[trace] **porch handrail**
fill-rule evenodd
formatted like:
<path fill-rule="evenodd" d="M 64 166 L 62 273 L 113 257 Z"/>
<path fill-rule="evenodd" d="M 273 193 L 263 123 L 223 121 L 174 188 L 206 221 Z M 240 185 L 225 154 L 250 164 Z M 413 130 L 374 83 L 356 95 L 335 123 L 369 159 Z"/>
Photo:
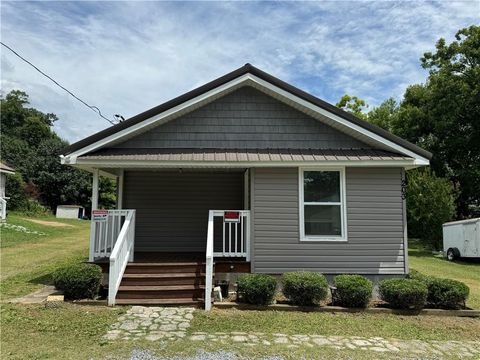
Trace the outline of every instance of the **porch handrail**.
<path fill-rule="evenodd" d="M 135 210 L 129 210 L 127 215 L 110 256 L 109 261 L 110 262 L 109 273 L 108 304 L 111 306 L 115 305 L 115 300 L 126 266 L 129 261 L 133 261 L 135 232 Z"/>
<path fill-rule="evenodd" d="M 205 310 L 208 311 L 211 309 L 211 296 L 212 292 L 213 272 L 213 248 L 214 240 L 213 236 L 214 230 L 214 216 L 215 210 L 210 210 L 209 212 L 207 234 L 206 260 L 206 269 L 205 292 Z"/>
<path fill-rule="evenodd" d="M 250 261 L 250 210 L 209 210 L 207 234 L 206 261 L 205 300 L 205 310 L 210 310 L 212 302 L 211 300 L 212 290 L 214 257 L 245 257 L 246 261 Z M 214 223 L 215 217 L 219 217 L 223 218 L 222 242 L 223 252 L 214 252 Z M 225 217 L 227 213 L 237 213 L 236 222 L 230 221 L 227 228 L 225 225 Z"/>

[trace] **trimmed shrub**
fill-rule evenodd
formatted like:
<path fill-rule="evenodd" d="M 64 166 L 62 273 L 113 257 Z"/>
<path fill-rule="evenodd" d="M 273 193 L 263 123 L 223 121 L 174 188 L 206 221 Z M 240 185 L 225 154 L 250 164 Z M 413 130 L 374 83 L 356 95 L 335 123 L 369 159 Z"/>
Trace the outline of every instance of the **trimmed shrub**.
<path fill-rule="evenodd" d="M 317 305 L 326 298 L 328 291 L 328 282 L 323 274 L 312 272 L 292 272 L 283 274 L 282 278 L 283 286 L 283 292 L 292 304 L 302 306 L 312 306 Z"/>
<path fill-rule="evenodd" d="M 383 300 L 390 304 L 391 307 L 397 309 L 422 309 L 425 305 L 427 298 L 428 290 L 426 285 L 420 281 L 412 279 L 407 279 L 395 278 L 393 279 L 387 279 L 380 282 L 379 289 L 380 295 Z"/>
<path fill-rule="evenodd" d="M 427 302 L 436 307 L 447 309 L 458 309 L 463 307 L 469 294 L 469 287 L 462 282 L 450 279 L 433 278 L 428 281 L 428 293 Z"/>
<path fill-rule="evenodd" d="M 367 307 L 372 295 L 373 285 L 370 280 L 360 275 L 339 275 L 334 278 L 334 283 L 336 288 L 335 295 L 335 305 L 338 305 L 346 307 L 361 308 Z"/>
<path fill-rule="evenodd" d="M 456 280 L 440 278 L 425 275 L 413 269 L 407 277 L 423 282 L 428 288 L 427 302 L 434 307 L 449 309 L 458 309 L 463 307 L 469 295 L 469 290 L 468 286 L 461 282 Z"/>
<path fill-rule="evenodd" d="M 74 300 L 76 299 L 91 298 L 95 298 L 98 294 L 102 278 L 102 272 L 100 267 L 96 265 L 83 263 L 79 263 L 66 266 L 57 270 L 53 275 L 54 284 L 56 288 L 63 291 L 66 298 Z"/>
<path fill-rule="evenodd" d="M 238 282 L 238 292 L 243 295 L 244 301 L 251 304 L 260 305 L 267 305 L 271 303 L 275 294 L 276 290 L 277 283 L 276 279 L 272 276 L 263 274 L 246 274 L 239 277 Z"/>

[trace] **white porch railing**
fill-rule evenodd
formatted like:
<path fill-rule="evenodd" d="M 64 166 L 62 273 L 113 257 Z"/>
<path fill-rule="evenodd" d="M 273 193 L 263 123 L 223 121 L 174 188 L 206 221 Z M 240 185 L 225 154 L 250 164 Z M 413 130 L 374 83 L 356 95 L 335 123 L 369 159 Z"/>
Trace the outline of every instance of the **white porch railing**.
<path fill-rule="evenodd" d="M 122 226 L 129 213 L 134 212 L 134 210 L 107 210 L 107 218 L 103 221 L 95 221 L 92 219 L 91 227 L 90 246 L 89 261 L 92 262 L 96 259 L 101 258 L 108 258 L 111 254 L 114 248 L 116 242 L 122 229 Z"/>
<path fill-rule="evenodd" d="M 115 300 L 126 266 L 129 261 L 133 261 L 135 232 L 135 210 L 129 210 L 118 237 L 114 243 L 114 247 L 110 256 L 108 298 L 108 304 L 112 306 L 115 305 Z"/>
<path fill-rule="evenodd" d="M 211 301 L 213 274 L 213 265 L 214 257 L 245 257 L 246 261 L 250 261 L 250 210 L 210 210 L 209 213 L 207 233 L 206 262 L 205 304 L 205 310 L 211 310 Z M 222 218 L 222 252 L 214 252 L 214 224 L 216 216 Z"/>
<path fill-rule="evenodd" d="M 2 221 L 6 219 L 6 216 L 7 202 L 4 198 L 0 197 L 0 220 L 2 220 Z"/>

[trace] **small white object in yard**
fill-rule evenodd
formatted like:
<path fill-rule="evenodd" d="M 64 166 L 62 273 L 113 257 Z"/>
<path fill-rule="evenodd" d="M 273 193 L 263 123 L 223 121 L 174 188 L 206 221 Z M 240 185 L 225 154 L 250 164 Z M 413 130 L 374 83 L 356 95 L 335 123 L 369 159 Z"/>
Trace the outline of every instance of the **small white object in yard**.
<path fill-rule="evenodd" d="M 0 223 L 0 228 L 3 228 L 25 233 L 30 234 L 40 235 L 42 236 L 46 235 L 45 233 L 37 231 L 27 229 L 27 228 L 23 226 L 6 223 Z"/>
<path fill-rule="evenodd" d="M 58 307 L 62 305 L 64 301 L 64 295 L 49 295 L 46 300 L 46 302 L 45 306 L 50 308 L 54 308 Z"/>
<path fill-rule="evenodd" d="M 214 294 L 214 300 L 219 302 L 223 301 L 221 289 L 221 287 L 219 286 L 216 287 L 215 286 L 213 290 Z"/>

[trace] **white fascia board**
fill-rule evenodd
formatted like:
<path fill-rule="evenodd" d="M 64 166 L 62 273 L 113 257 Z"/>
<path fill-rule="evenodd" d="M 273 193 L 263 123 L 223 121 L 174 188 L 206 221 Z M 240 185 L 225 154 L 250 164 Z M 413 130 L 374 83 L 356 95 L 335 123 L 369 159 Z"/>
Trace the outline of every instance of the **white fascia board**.
<path fill-rule="evenodd" d="M 77 161 L 71 158 L 80 156 L 108 145 L 124 137 L 140 132 L 142 128 L 154 125 L 158 126 L 168 121 L 178 113 L 207 100 L 211 97 L 220 95 L 224 92 L 231 91 L 235 88 L 250 82 L 264 88 L 274 92 L 282 97 L 297 103 L 305 108 L 320 114 L 347 128 L 349 128 L 395 151 L 402 153 L 419 161 L 418 166 L 429 165 L 429 160 L 389 140 L 328 111 L 286 91 L 274 85 L 251 74 L 245 74 L 235 79 L 205 93 L 163 112 L 141 122 L 118 132 L 65 156 L 65 164 L 73 164 Z M 69 163 L 68 159 L 72 159 Z"/>
<path fill-rule="evenodd" d="M 361 167 L 415 167 L 415 160 L 356 160 L 350 161 L 346 160 L 328 161 L 330 160 L 318 161 L 248 161 L 234 161 L 230 162 L 226 161 L 206 161 L 202 162 L 198 161 L 166 161 L 144 160 L 111 160 L 107 159 L 103 160 L 84 159 L 78 158 L 76 165 L 83 166 L 105 168 L 241 168 L 264 167 L 296 167 L 319 166 L 338 166 Z"/>

